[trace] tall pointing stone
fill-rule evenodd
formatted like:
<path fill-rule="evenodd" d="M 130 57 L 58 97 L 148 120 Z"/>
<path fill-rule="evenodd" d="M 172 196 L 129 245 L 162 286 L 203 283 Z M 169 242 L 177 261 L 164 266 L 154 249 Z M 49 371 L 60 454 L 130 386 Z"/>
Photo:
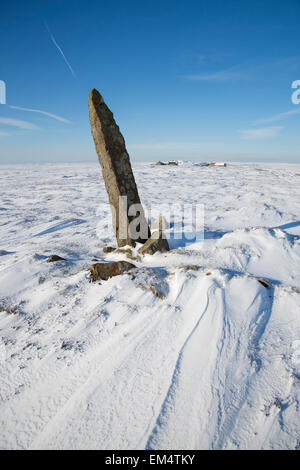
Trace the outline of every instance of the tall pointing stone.
<path fill-rule="evenodd" d="M 107 106 L 99 92 L 94 88 L 89 95 L 89 113 L 92 133 L 98 158 L 101 165 L 104 180 L 110 203 L 113 208 L 113 222 L 117 240 L 118 246 L 133 245 L 135 241 L 143 243 L 148 239 L 151 234 L 141 204 L 128 153 L 125 145 L 125 141 L 114 119 L 113 114 Z M 136 226 L 134 220 L 138 222 Z"/>

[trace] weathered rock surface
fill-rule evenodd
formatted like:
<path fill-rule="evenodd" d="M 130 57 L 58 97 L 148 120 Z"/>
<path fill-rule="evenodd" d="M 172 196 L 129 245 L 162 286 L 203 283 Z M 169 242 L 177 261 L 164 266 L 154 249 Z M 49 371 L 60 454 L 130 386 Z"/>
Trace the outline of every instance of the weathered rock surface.
<path fill-rule="evenodd" d="M 151 236 L 141 248 L 139 248 L 138 252 L 143 255 L 147 254 L 151 254 L 152 255 L 157 252 L 159 251 L 163 253 L 164 252 L 169 251 L 169 244 L 162 231 L 156 231 L 158 232 L 154 232 Z"/>
<path fill-rule="evenodd" d="M 127 245 L 133 246 L 135 241 L 143 243 L 150 237 L 150 231 L 141 204 L 128 153 L 126 149 L 125 142 L 112 113 L 97 90 L 93 89 L 90 93 L 89 98 L 89 113 L 91 128 L 96 150 L 102 170 L 104 180 L 110 203 L 114 207 L 113 222 L 118 246 L 121 247 Z M 134 220 L 137 214 L 129 214 L 128 212 L 133 204 L 139 204 L 140 210 L 138 229 L 140 229 L 140 235 L 136 237 L 134 233 L 130 230 L 129 224 Z M 123 197 L 120 203 L 120 197 Z"/>
<path fill-rule="evenodd" d="M 89 270 L 91 274 L 91 278 L 94 282 L 100 279 L 107 280 L 112 277 L 122 274 L 133 269 L 137 267 L 133 264 L 125 261 L 116 261 L 118 262 L 102 263 L 96 263 L 90 266 Z"/>

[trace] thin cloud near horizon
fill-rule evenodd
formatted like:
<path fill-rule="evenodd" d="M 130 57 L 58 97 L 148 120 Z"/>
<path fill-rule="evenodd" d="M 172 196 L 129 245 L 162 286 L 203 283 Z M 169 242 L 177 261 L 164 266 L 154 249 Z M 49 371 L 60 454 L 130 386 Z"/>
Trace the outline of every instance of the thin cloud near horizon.
<path fill-rule="evenodd" d="M 236 79 L 247 78 L 254 74 L 265 73 L 268 69 L 272 70 L 284 67 L 287 68 L 287 67 L 294 68 L 299 61 L 299 57 L 287 57 L 287 58 L 275 60 L 275 61 L 270 60 L 263 63 L 257 64 L 251 64 L 247 63 L 235 65 L 229 68 L 219 70 L 210 72 L 204 72 L 189 74 L 180 75 L 180 77 L 190 81 L 224 81 Z"/>
<path fill-rule="evenodd" d="M 40 129 L 39 127 L 32 123 L 27 121 L 19 120 L 11 118 L 0 118 L 0 124 L 4 124 L 4 125 L 16 127 L 21 129 L 34 130 Z"/>
<path fill-rule="evenodd" d="M 295 115 L 300 114 L 300 109 L 295 109 L 275 115 L 268 118 L 258 120 L 254 121 L 255 126 L 256 125 L 273 122 L 279 121 L 287 118 L 293 115 Z"/>
<path fill-rule="evenodd" d="M 3 131 L 0 130 L 0 137 L 5 136 L 10 136 L 11 134 L 7 132 Z"/>
<path fill-rule="evenodd" d="M 240 130 L 239 132 L 242 139 L 247 140 L 257 140 L 268 139 L 276 137 L 281 131 L 284 127 L 282 126 L 270 126 L 272 127 L 268 127 L 256 129 L 248 129 Z"/>
<path fill-rule="evenodd" d="M 216 72 L 210 73 L 191 74 L 185 75 L 180 76 L 190 81 L 222 81 L 231 80 L 237 78 L 239 78 L 240 74 L 232 69 L 224 69 L 226 70 L 221 70 Z"/>

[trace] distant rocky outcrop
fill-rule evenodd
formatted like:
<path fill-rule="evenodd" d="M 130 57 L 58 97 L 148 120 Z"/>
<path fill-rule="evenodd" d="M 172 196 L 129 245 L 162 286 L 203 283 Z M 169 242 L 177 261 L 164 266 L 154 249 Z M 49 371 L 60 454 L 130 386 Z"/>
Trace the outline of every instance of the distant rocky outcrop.
<path fill-rule="evenodd" d="M 175 161 L 170 161 L 166 162 L 158 161 L 156 164 L 156 166 L 168 166 L 166 165 L 173 166 L 178 166 L 178 161 L 177 161 L 173 160 Z"/>
<path fill-rule="evenodd" d="M 213 162 L 208 165 L 211 167 L 225 167 L 228 165 L 224 162 Z"/>

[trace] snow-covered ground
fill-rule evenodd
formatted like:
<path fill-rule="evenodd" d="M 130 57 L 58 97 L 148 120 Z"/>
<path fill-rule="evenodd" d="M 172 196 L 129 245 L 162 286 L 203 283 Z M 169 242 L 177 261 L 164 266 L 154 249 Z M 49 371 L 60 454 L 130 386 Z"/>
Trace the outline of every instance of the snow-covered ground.
<path fill-rule="evenodd" d="M 176 166 L 133 165 L 141 198 L 145 205 L 168 203 L 204 204 L 204 241 L 186 243 L 182 240 L 170 240 L 172 252 L 144 257 L 134 274 L 125 274 L 100 283 L 91 283 L 87 269 L 95 260 L 126 260 L 125 254 L 103 254 L 103 246 L 115 244 L 111 226 L 111 215 L 99 164 L 1 165 L 0 236 L 0 444 L 1 449 L 75 448 L 122 449 L 300 449 L 300 165 L 276 164 L 230 164 L 225 168 L 203 167 L 186 163 Z M 63 262 L 47 263 L 49 254 L 57 254 L 67 259 Z M 256 279 L 263 278 L 271 284 L 268 289 Z"/>

